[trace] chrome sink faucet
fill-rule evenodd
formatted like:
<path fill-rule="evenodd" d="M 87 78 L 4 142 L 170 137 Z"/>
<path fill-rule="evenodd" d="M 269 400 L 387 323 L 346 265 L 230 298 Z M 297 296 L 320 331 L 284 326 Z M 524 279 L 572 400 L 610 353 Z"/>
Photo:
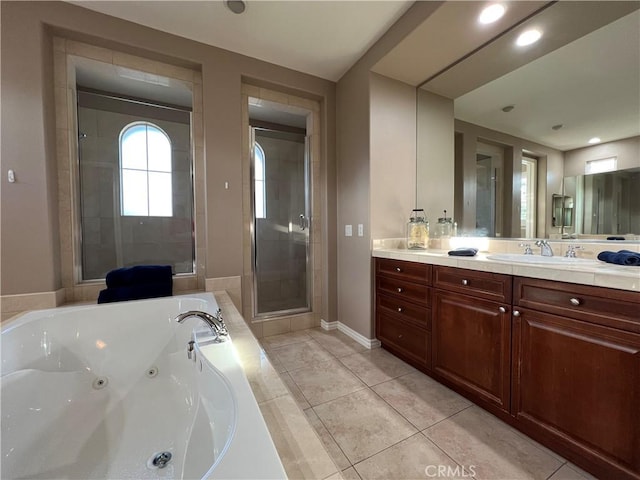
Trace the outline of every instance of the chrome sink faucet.
<path fill-rule="evenodd" d="M 547 241 L 543 239 L 544 240 L 536 240 L 535 245 L 540 247 L 541 249 L 541 256 L 551 257 L 553 256 L 553 252 L 551 247 Z"/>
<path fill-rule="evenodd" d="M 214 337 L 214 343 L 220 343 L 226 341 L 228 334 L 227 329 L 222 317 L 221 309 L 217 309 L 216 315 L 212 315 L 206 312 L 192 310 L 180 314 L 174 319 L 179 323 L 183 323 L 188 317 L 196 317 L 203 321 L 211 330 Z"/>

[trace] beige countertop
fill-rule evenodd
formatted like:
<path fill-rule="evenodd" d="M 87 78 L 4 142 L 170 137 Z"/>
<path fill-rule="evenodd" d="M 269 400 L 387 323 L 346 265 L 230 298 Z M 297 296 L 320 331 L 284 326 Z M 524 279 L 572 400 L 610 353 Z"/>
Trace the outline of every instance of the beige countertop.
<path fill-rule="evenodd" d="M 640 291 L 640 267 L 632 266 L 619 266 L 598 261 L 586 264 L 550 265 L 510 263 L 488 259 L 491 253 L 479 253 L 474 257 L 460 257 L 448 256 L 447 250 L 410 250 L 403 248 L 374 248 L 371 254 L 375 257 L 462 268 L 474 270 L 572 283 L 634 291 Z"/>

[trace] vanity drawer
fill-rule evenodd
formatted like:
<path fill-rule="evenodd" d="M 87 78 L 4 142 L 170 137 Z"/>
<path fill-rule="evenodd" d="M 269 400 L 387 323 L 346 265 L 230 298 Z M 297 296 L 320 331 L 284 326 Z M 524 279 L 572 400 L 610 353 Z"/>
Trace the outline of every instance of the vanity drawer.
<path fill-rule="evenodd" d="M 438 288 L 473 296 L 505 303 L 510 303 L 512 296 L 512 277 L 508 275 L 504 275 L 486 272 L 441 266 L 434 266 L 434 286 Z"/>
<path fill-rule="evenodd" d="M 430 367 L 431 360 L 430 343 L 430 333 L 412 324 L 388 315 L 383 312 L 378 312 L 376 329 L 378 338 L 385 347 L 390 347 L 405 356 L 423 366 Z"/>
<path fill-rule="evenodd" d="M 634 332 L 640 332 L 640 292 L 636 292 L 558 282 L 522 277 L 515 277 L 514 282 L 514 306 L 525 307 L 540 311 Z"/>
<path fill-rule="evenodd" d="M 420 283 L 428 286 L 431 282 L 431 273 L 432 265 L 388 259 L 376 259 L 376 274 L 388 276 L 408 281 Z"/>
<path fill-rule="evenodd" d="M 376 299 L 376 307 L 377 311 L 408 321 L 416 323 L 429 330 L 431 329 L 431 310 L 427 308 L 408 302 L 394 296 L 378 295 Z"/>
<path fill-rule="evenodd" d="M 430 288 L 424 285 L 419 284 L 382 276 L 377 276 L 377 292 L 393 296 L 395 298 L 420 304 L 425 307 L 430 306 L 431 294 Z"/>

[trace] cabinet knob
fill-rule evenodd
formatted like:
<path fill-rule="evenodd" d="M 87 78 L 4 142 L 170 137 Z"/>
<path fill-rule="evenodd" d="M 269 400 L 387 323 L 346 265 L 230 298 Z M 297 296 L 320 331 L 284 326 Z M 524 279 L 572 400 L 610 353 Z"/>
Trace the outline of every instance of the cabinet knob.
<path fill-rule="evenodd" d="M 401 334 L 400 334 L 398 335 L 398 339 L 400 339 L 404 336 Z"/>
<path fill-rule="evenodd" d="M 462 285 L 467 286 L 469 283 L 470 282 L 466 279 L 463 279 L 462 281 Z"/>
<path fill-rule="evenodd" d="M 398 293 L 400 293 L 404 290 L 400 287 L 398 287 L 397 290 Z"/>
<path fill-rule="evenodd" d="M 403 311 L 402 307 L 398 307 L 397 310 L 398 312 L 402 312 Z"/>
<path fill-rule="evenodd" d="M 399 272 L 403 271 L 402 270 L 400 267 L 396 267 L 396 271 Z"/>
<path fill-rule="evenodd" d="M 501 306 L 500 305 L 499 310 L 502 313 L 506 313 L 506 311 L 507 311 L 505 307 Z"/>
<path fill-rule="evenodd" d="M 515 317 L 519 317 L 521 314 L 518 310 L 514 310 L 513 312 L 513 316 Z"/>
<path fill-rule="evenodd" d="M 570 303 L 575 306 L 578 306 L 582 304 L 582 302 L 579 298 L 575 298 L 575 297 L 570 299 Z"/>

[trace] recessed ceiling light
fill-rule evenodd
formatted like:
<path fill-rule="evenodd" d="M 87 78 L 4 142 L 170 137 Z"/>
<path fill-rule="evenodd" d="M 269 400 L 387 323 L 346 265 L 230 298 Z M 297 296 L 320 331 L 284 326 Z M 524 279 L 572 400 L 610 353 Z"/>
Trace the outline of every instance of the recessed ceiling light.
<path fill-rule="evenodd" d="M 505 7 L 500 4 L 492 4 L 483 9 L 478 19 L 481 24 L 489 24 L 494 22 L 500 19 L 504 15 L 505 11 Z"/>
<path fill-rule="evenodd" d="M 541 38 L 542 34 L 539 30 L 535 29 L 531 29 L 524 32 L 517 38 L 516 43 L 519 46 L 525 46 L 530 45 L 536 42 Z"/>
<path fill-rule="evenodd" d="M 246 3 L 242 0 L 226 0 L 225 3 L 230 10 L 234 13 L 236 14 L 240 14 L 244 12 L 246 8 Z"/>
<path fill-rule="evenodd" d="M 596 144 L 601 142 L 601 139 L 598 137 L 593 137 L 587 142 L 590 144 Z"/>

